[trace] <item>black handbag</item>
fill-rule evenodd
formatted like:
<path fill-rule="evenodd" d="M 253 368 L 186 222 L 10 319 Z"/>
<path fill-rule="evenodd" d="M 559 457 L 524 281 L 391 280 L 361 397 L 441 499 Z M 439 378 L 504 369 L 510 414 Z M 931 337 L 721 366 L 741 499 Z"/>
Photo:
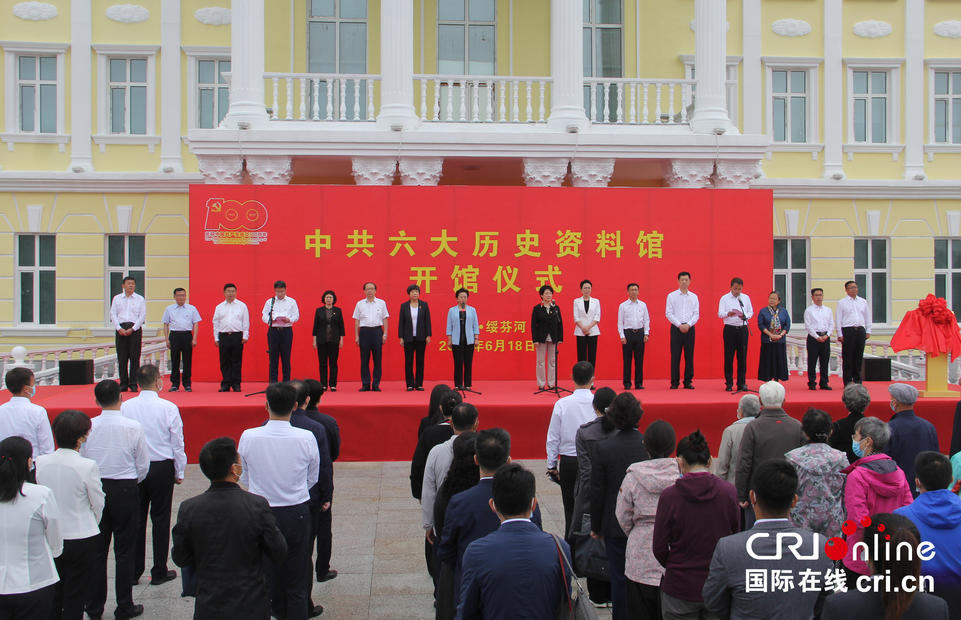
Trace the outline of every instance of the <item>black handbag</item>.
<path fill-rule="evenodd" d="M 564 593 L 558 606 L 555 616 L 556 620 L 598 620 L 592 604 L 580 584 L 574 576 L 572 568 L 563 552 L 560 542 L 560 537 L 552 534 L 557 547 L 564 585 Z"/>
<path fill-rule="evenodd" d="M 604 541 L 590 537 L 591 528 L 590 515 L 584 513 L 581 530 L 572 533 L 571 538 L 573 546 L 573 560 L 578 572 L 587 577 L 610 582 L 609 562 Z"/>

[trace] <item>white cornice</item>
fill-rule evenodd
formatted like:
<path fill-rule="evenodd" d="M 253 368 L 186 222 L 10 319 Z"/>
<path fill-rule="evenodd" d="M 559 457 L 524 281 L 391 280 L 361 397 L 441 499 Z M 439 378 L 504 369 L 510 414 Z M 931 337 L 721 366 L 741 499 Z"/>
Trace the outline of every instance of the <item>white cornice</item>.
<path fill-rule="evenodd" d="M 942 181 L 876 180 L 861 180 L 803 179 L 783 179 L 761 178 L 751 183 L 751 189 L 772 189 L 775 198 L 810 199 L 955 199 L 961 194 L 961 180 Z"/>
<path fill-rule="evenodd" d="M 145 45 L 111 44 L 95 44 L 91 46 L 97 53 L 104 54 L 115 54 L 119 55 L 130 54 L 155 54 L 160 51 L 160 45 Z"/>
<path fill-rule="evenodd" d="M 0 192 L 34 192 L 38 191 L 57 192 L 102 193 L 148 192 L 157 193 L 187 193 L 190 184 L 203 183 L 203 177 L 198 173 L 117 173 L 95 172 L 88 173 L 0 171 Z"/>
<path fill-rule="evenodd" d="M 33 42 L 13 41 L 0 41 L 0 47 L 9 52 L 48 52 L 52 51 L 57 52 L 64 52 L 70 49 L 70 43 Z"/>

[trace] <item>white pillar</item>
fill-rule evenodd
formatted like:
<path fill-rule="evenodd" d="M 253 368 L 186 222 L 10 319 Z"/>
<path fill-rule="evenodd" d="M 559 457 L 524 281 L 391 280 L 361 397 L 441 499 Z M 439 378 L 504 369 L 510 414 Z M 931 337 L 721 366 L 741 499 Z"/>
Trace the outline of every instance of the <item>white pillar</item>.
<path fill-rule="evenodd" d="M 414 95 L 413 78 L 413 34 L 414 30 L 413 15 L 413 0 L 381 0 L 381 107 L 376 123 L 379 128 L 388 129 L 400 126 L 405 130 L 416 129 L 420 123 L 413 104 Z"/>
<path fill-rule="evenodd" d="M 160 172 L 183 173 L 181 139 L 181 64 L 180 60 L 181 0 L 164 0 L 161 7 L 161 155 Z"/>
<path fill-rule="evenodd" d="M 742 120 L 740 124 L 742 134 L 765 134 L 762 124 L 762 115 L 764 100 L 759 94 L 763 92 L 762 88 L 761 39 L 761 0 L 743 0 L 743 77 L 742 88 L 744 93 L 754 94 L 743 98 Z"/>
<path fill-rule="evenodd" d="M 263 74 L 265 70 L 264 51 L 265 44 L 264 23 L 264 0 L 232 0 L 231 51 L 230 105 L 224 121 L 227 128 L 237 128 L 240 121 L 250 123 L 251 128 L 265 128 L 269 120 L 265 106 Z"/>
<path fill-rule="evenodd" d="M 923 146 L 925 141 L 924 130 L 924 102 L 925 98 L 924 81 L 924 56 L 925 4 L 924 0 L 907 0 L 905 8 L 905 63 L 904 67 L 905 85 L 905 134 L 904 139 L 905 149 L 904 180 L 921 180 L 925 179 Z"/>
<path fill-rule="evenodd" d="M 844 69 L 842 55 L 843 26 L 842 22 L 843 14 L 842 2 L 838 0 L 824 1 L 824 96 L 823 132 L 824 150 L 824 164 L 822 178 L 839 180 L 844 178 L 842 145 L 847 132 L 843 126 L 843 112 L 847 104 L 842 86 Z"/>
<path fill-rule="evenodd" d="M 551 73 L 553 80 L 551 88 L 551 108 L 548 124 L 549 129 L 556 131 L 566 131 L 571 125 L 576 126 L 578 131 L 590 130 L 590 124 L 584 111 L 583 78 L 583 0 L 551 0 Z"/>
<path fill-rule="evenodd" d="M 697 81 L 696 90 L 695 109 L 691 122 L 691 128 L 696 133 L 711 133 L 717 130 L 729 131 L 732 127 L 726 108 L 726 0 L 695 0 L 695 76 Z"/>
<path fill-rule="evenodd" d="M 71 109 L 70 143 L 71 155 L 68 170 L 79 172 L 94 172 L 91 155 L 92 143 L 92 97 L 91 86 L 93 73 L 91 56 L 92 34 L 91 0 L 71 0 L 71 89 L 70 96 L 72 104 Z M 107 96 L 106 92 L 98 93 L 98 98 Z M 13 130 L 8 127 L 7 131 Z"/>

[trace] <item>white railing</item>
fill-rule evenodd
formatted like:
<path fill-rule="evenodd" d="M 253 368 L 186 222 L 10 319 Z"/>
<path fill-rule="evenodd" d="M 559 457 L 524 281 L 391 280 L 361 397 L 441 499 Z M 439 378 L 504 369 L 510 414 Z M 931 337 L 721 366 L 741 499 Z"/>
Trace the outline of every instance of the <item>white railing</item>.
<path fill-rule="evenodd" d="M 666 80 L 627 78 L 585 78 L 585 88 L 589 88 L 589 94 L 585 94 L 585 111 L 592 122 L 603 124 L 689 124 L 688 107 L 692 100 L 691 96 L 696 80 Z"/>
<path fill-rule="evenodd" d="M 866 340 L 865 358 L 886 358 L 891 360 L 892 380 L 896 381 L 905 380 L 915 381 L 924 380 L 926 368 L 925 353 L 919 350 L 910 350 L 899 353 L 894 352 L 889 342 L 874 340 Z M 787 336 L 789 372 L 802 375 L 807 371 L 807 358 L 806 337 L 799 337 Z M 831 350 L 832 363 L 828 374 L 842 376 L 842 366 L 841 345 L 832 343 Z M 951 368 L 956 378 L 960 369 L 959 364 L 961 358 L 952 362 Z"/>
<path fill-rule="evenodd" d="M 105 342 L 103 343 L 64 348 L 38 349 L 27 351 L 22 363 L 32 367 L 37 385 L 59 385 L 59 365 L 61 361 L 92 359 L 94 363 L 94 381 L 119 378 L 116 353 L 110 353 L 115 347 L 113 343 Z M 164 338 L 160 337 L 142 339 L 141 364 L 154 364 L 161 368 L 163 373 L 167 375 L 167 348 Z M 9 352 L 0 355 L 4 367 L 15 363 L 13 354 Z M 0 388 L 6 388 L 2 377 L 0 377 Z"/>
<path fill-rule="evenodd" d="M 540 77 L 457 75 L 419 75 L 414 76 L 415 84 L 419 83 L 420 91 L 418 112 L 421 120 L 426 122 L 545 123 L 548 112 L 548 87 L 554 80 L 549 77 Z"/>
<path fill-rule="evenodd" d="M 269 73 L 264 73 L 265 80 L 270 80 L 271 87 L 268 93 L 272 93 L 271 120 L 328 121 L 374 121 L 376 117 L 374 103 L 375 85 L 380 83 L 380 75 L 362 74 Z"/>

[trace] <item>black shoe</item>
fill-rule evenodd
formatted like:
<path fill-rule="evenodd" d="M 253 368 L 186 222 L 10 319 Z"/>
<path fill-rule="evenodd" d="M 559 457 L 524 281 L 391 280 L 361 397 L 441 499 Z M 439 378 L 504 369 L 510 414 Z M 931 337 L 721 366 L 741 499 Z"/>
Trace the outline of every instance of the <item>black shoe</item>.
<path fill-rule="evenodd" d="M 324 610 L 323 606 L 319 605 L 314 605 L 312 609 L 308 614 L 308 618 L 314 618 L 318 617 L 323 614 Z"/>
<path fill-rule="evenodd" d="M 693 385 L 691 384 L 684 384 L 684 389 L 688 389 L 691 390 L 695 389 Z"/>
<path fill-rule="evenodd" d="M 727 385 L 725 388 L 726 393 L 727 392 L 731 392 L 733 391 L 733 387 L 731 385 Z"/>
<path fill-rule="evenodd" d="M 167 391 L 171 392 L 175 392 L 179 391 L 179 387 L 177 386 L 173 386 Z"/>
<path fill-rule="evenodd" d="M 132 609 L 126 612 L 122 612 L 118 609 L 115 613 L 115 619 L 118 620 L 128 620 L 128 619 L 140 616 L 144 613 L 144 605 L 134 605 Z"/>
<path fill-rule="evenodd" d="M 233 391 L 239 393 L 241 392 L 241 388 L 239 387 L 232 387 Z"/>
<path fill-rule="evenodd" d="M 218 392 L 229 392 L 230 390 L 230 388 L 223 387 L 219 389 Z"/>
<path fill-rule="evenodd" d="M 814 385 L 809 385 L 808 388 L 812 391 L 816 391 L 817 389 L 818 388 Z"/>
<path fill-rule="evenodd" d="M 821 386 L 820 389 L 825 390 L 832 390 L 834 389 L 830 386 Z"/>
<path fill-rule="evenodd" d="M 129 387 L 128 390 L 129 392 L 133 392 L 134 393 L 138 392 L 138 388 L 136 387 Z"/>
<path fill-rule="evenodd" d="M 624 390 L 631 390 L 632 388 L 631 384 L 627 384 L 624 386 Z"/>
<path fill-rule="evenodd" d="M 184 386 L 184 391 L 188 392 L 192 392 L 192 388 L 190 386 L 186 386 L 185 388 Z"/>
<path fill-rule="evenodd" d="M 151 586 L 158 586 L 173 580 L 177 578 L 177 572 L 174 570 L 168 570 L 165 575 L 158 578 L 153 578 L 149 581 Z"/>
<path fill-rule="evenodd" d="M 738 385 L 737 387 L 737 391 L 739 392 L 744 391 L 748 391 L 748 386 L 745 384 L 741 385 Z"/>
<path fill-rule="evenodd" d="M 425 391 L 425 388 L 421 386 L 415 388 L 416 391 L 421 391 L 421 392 Z"/>
<path fill-rule="evenodd" d="M 326 574 L 317 578 L 317 583 L 321 583 L 332 580 L 337 577 L 338 573 L 337 570 L 329 569 Z"/>
<path fill-rule="evenodd" d="M 670 389 L 674 390 L 678 389 L 679 386 L 677 385 L 672 385 L 671 384 Z"/>
<path fill-rule="evenodd" d="M 409 386 L 405 390 L 409 392 L 414 391 L 414 388 Z"/>
<path fill-rule="evenodd" d="M 330 389 L 331 392 L 335 392 L 337 391 L 337 387 L 336 386 L 332 386 Z"/>
<path fill-rule="evenodd" d="M 359 389 L 359 392 L 366 392 L 371 391 L 371 388 L 368 386 L 366 385 Z"/>
<path fill-rule="evenodd" d="M 378 387 L 373 387 L 372 386 L 371 391 L 377 392 L 381 392 L 381 389 Z"/>

